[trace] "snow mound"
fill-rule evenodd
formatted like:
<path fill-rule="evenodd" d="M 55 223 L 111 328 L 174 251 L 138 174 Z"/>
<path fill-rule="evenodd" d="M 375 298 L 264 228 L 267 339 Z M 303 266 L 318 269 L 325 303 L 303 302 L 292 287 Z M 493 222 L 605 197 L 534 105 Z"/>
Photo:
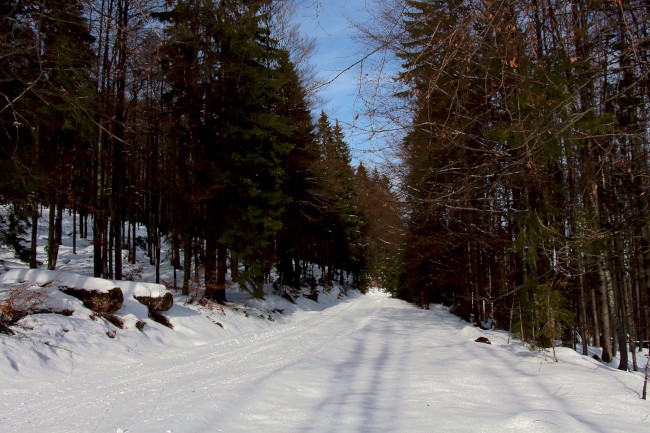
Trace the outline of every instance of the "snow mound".
<path fill-rule="evenodd" d="M 477 338 L 483 336 L 483 334 L 479 328 L 472 326 L 468 324 L 467 326 L 463 327 L 461 331 L 460 330 L 460 335 L 465 339 L 474 341 Z"/>

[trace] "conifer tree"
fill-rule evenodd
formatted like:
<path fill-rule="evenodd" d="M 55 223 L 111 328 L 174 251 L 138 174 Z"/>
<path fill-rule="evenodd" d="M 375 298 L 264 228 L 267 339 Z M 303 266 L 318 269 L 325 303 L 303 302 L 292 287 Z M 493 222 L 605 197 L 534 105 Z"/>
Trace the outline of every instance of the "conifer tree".
<path fill-rule="evenodd" d="M 257 294 L 273 261 L 272 240 L 281 227 L 281 217 L 286 199 L 282 187 L 284 175 L 283 161 L 291 149 L 289 138 L 291 132 L 287 118 L 278 114 L 279 92 L 284 83 L 281 67 L 287 54 L 278 48 L 263 20 L 269 2 L 222 1 L 218 3 L 175 2 L 174 8 L 157 16 L 171 24 L 167 31 L 169 39 L 164 48 L 166 76 L 170 86 L 168 97 L 175 118 L 182 119 L 174 128 L 182 161 L 186 163 L 181 184 L 188 202 L 183 204 L 193 212 L 182 232 L 187 286 L 193 238 L 206 241 L 206 296 L 219 300 L 225 300 L 225 249 L 229 248 L 246 264 L 246 271 L 240 275 L 241 284 Z M 203 221 L 204 231 L 196 232 L 197 221 Z M 213 260 L 218 251 L 218 263 Z"/>
<path fill-rule="evenodd" d="M 282 219 L 283 225 L 277 240 L 277 258 L 281 284 L 299 288 L 305 270 L 302 263 L 316 263 L 321 257 L 315 252 L 315 247 L 320 250 L 323 246 L 326 235 L 322 226 L 327 219 L 320 196 L 323 187 L 317 174 L 320 157 L 319 150 L 315 142 L 315 137 L 311 114 L 307 105 L 307 97 L 293 63 L 287 59 L 281 66 L 281 70 L 286 80 L 280 91 L 282 101 L 277 106 L 278 114 L 286 117 L 291 122 L 291 132 L 288 138 L 293 147 L 285 161 L 286 180 L 283 184 L 283 190 L 288 199 Z"/>
<path fill-rule="evenodd" d="M 321 160 L 319 167 L 319 172 L 324 188 L 322 194 L 329 206 L 331 241 L 331 245 L 328 257 L 328 264 L 329 278 L 333 278 L 335 269 L 339 271 L 339 280 L 343 282 L 345 272 L 351 273 L 355 277 L 357 285 L 361 285 L 361 277 L 366 268 L 364 239 L 365 223 L 362 211 L 359 204 L 359 192 L 355 183 L 355 174 L 351 164 L 351 159 L 349 146 L 345 141 L 342 128 L 338 122 L 332 125 L 327 115 L 322 111 L 317 124 L 317 143 L 320 148 Z"/>
<path fill-rule="evenodd" d="M 213 80 L 209 69 L 217 63 L 215 48 L 211 43 L 211 36 L 207 32 L 209 26 L 215 19 L 214 12 L 208 5 L 204 7 L 202 2 L 179 2 L 169 1 L 170 10 L 156 15 L 159 19 L 170 24 L 165 30 L 167 38 L 162 48 L 162 63 L 164 76 L 169 88 L 165 96 L 167 109 L 172 120 L 170 133 L 174 144 L 169 150 L 170 156 L 178 166 L 173 208 L 178 216 L 173 221 L 179 225 L 174 227 L 174 232 L 179 234 L 184 254 L 184 265 L 183 294 L 189 294 L 193 248 L 199 225 L 197 171 L 198 163 L 203 157 L 202 151 L 205 146 L 199 139 L 204 119 L 214 115 L 214 108 L 207 105 L 207 97 L 211 92 L 210 84 Z"/>
<path fill-rule="evenodd" d="M 284 161 L 292 148 L 290 119 L 280 114 L 278 110 L 282 103 L 281 90 L 287 80 L 282 71 L 282 66 L 287 60 L 287 53 L 279 48 L 266 23 L 270 2 L 235 2 L 226 13 L 226 17 L 230 17 L 231 25 L 227 30 L 222 48 L 222 81 L 221 90 L 225 109 L 221 112 L 222 119 L 219 123 L 219 133 L 227 147 L 226 155 L 228 179 L 232 186 L 231 191 L 235 196 L 229 208 L 240 217 L 227 226 L 224 236 L 241 261 L 245 263 L 247 269 L 240 276 L 240 283 L 259 297 L 262 293 L 262 285 L 267 278 L 274 261 L 273 243 L 275 236 L 282 226 L 282 216 L 287 199 L 282 186 L 285 178 Z"/>
<path fill-rule="evenodd" d="M 61 237 L 61 221 L 63 208 L 70 200 L 72 177 L 71 163 L 77 154 L 84 152 L 90 138 L 91 122 L 88 113 L 92 110 L 93 88 L 89 68 L 92 60 L 91 39 L 82 12 L 81 2 L 64 2 L 52 0 L 21 2 L 3 2 L 1 19 L 4 32 L 2 37 L 3 67 L 0 89 L 3 100 L 1 113 L 4 133 L 3 148 L 3 166 L 14 180 L 7 179 L 8 185 L 20 198 L 21 206 L 26 206 L 35 228 L 38 202 L 46 201 L 50 208 L 50 231 L 48 245 L 48 267 L 54 269 Z M 35 266 L 34 245 L 30 265 Z"/>

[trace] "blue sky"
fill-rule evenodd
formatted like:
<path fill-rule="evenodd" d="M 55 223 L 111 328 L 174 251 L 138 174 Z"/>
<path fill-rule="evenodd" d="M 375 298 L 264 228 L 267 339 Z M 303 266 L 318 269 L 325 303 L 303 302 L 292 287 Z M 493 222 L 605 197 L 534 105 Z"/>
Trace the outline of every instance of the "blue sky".
<path fill-rule="evenodd" d="M 366 8 L 371 5 L 365 0 L 305 0 L 296 2 L 297 8 L 295 20 L 300 23 L 302 32 L 316 39 L 317 47 L 311 61 L 316 67 L 319 78 L 329 81 L 342 74 L 321 91 L 320 95 L 326 102 L 323 108 L 333 122 L 337 118 L 345 129 L 346 140 L 351 146 L 354 160 L 353 164 L 358 164 L 359 159 L 367 159 L 368 137 L 353 126 L 363 126 L 365 108 L 359 98 L 358 67 L 341 74 L 341 72 L 358 62 L 362 57 L 362 47 L 354 38 L 356 31 L 353 26 L 353 22 L 361 22 L 370 18 Z"/>

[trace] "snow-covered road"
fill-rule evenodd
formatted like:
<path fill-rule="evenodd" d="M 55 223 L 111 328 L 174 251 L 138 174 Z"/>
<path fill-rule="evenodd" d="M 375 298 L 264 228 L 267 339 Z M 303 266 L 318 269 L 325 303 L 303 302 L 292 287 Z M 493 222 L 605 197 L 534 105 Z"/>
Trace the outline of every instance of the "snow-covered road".
<path fill-rule="evenodd" d="M 99 360 L 95 365 L 71 369 L 70 374 L 53 374 L 50 381 L 31 379 L 1 391 L 0 431 L 8 433 L 42 432 L 127 432 L 131 433 L 248 432 L 280 433 L 303 432 L 341 433 L 424 432 L 557 432 L 646 433 L 650 427 L 650 403 L 639 399 L 642 383 L 641 375 L 615 371 L 567 349 L 559 351 L 560 363 L 555 363 L 544 353 L 532 352 L 518 344 L 507 344 L 507 334 L 473 328 L 438 307 L 426 312 L 377 292 L 349 299 L 321 312 L 297 312 L 286 324 L 278 324 L 265 331 L 245 333 L 214 343 L 144 355 L 136 362 L 110 358 Z M 479 335 L 489 336 L 493 345 L 474 342 Z"/>

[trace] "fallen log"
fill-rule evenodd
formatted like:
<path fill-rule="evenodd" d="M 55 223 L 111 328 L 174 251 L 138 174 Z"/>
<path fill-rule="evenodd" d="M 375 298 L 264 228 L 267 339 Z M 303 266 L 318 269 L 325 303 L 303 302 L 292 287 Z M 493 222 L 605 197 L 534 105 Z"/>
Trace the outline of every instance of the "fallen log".
<path fill-rule="evenodd" d="M 115 313 L 121 308 L 124 300 L 123 294 L 120 288 L 116 287 L 106 291 L 102 291 L 76 288 L 72 287 L 59 287 L 59 290 L 68 295 L 81 300 L 84 306 L 98 313 Z"/>
<path fill-rule="evenodd" d="M 147 307 L 150 315 L 156 312 L 167 311 L 172 308 L 173 304 L 173 297 L 170 292 L 166 292 L 163 296 L 133 296 L 136 300 Z"/>

